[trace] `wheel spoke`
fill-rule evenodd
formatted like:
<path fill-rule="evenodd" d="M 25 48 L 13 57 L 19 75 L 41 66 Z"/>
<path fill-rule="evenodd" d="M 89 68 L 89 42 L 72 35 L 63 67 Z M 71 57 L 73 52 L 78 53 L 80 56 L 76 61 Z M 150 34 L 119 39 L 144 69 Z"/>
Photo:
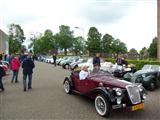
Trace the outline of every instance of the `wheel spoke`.
<path fill-rule="evenodd" d="M 65 92 L 68 93 L 69 93 L 70 89 L 69 82 L 67 81 L 65 81 L 64 86 Z"/>
<path fill-rule="evenodd" d="M 96 97 L 95 103 L 97 112 L 101 115 L 103 116 L 103 114 L 104 116 L 107 110 L 105 101 L 101 96 L 97 96 L 99 97 Z"/>

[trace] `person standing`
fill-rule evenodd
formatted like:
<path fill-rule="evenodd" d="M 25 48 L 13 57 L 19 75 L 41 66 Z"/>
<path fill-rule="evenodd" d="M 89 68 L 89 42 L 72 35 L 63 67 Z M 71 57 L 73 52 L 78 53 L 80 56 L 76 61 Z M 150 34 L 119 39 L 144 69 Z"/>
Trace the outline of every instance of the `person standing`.
<path fill-rule="evenodd" d="M 20 62 L 18 57 L 14 57 L 11 61 L 11 65 L 10 65 L 12 72 L 13 70 L 13 75 L 11 81 L 13 84 L 15 78 L 15 83 L 18 83 L 18 74 L 20 66 Z"/>
<path fill-rule="evenodd" d="M 0 60 L 3 60 L 3 55 L 4 54 L 0 53 Z"/>
<path fill-rule="evenodd" d="M 3 92 L 4 90 L 4 88 L 2 80 L 3 76 L 7 75 L 6 74 L 5 71 L 2 66 L 1 64 L 0 66 L 0 88 Z"/>
<path fill-rule="evenodd" d="M 119 54 L 117 59 L 116 60 L 117 65 L 123 65 L 122 55 Z"/>
<path fill-rule="evenodd" d="M 33 69 L 35 66 L 34 62 L 32 61 L 34 60 L 32 60 L 30 55 L 29 54 L 25 60 L 24 60 L 22 64 L 23 72 L 23 83 L 24 91 L 26 91 L 26 85 L 27 87 L 26 82 L 28 76 L 28 89 L 32 89 L 32 79 Z"/>
<path fill-rule="evenodd" d="M 96 53 L 96 55 L 93 59 L 93 64 L 94 70 L 100 70 L 100 65 L 101 67 L 100 61 L 101 63 L 100 57 L 100 53 Z"/>
<path fill-rule="evenodd" d="M 57 58 L 55 52 L 53 55 L 53 63 L 56 67 L 56 60 Z"/>
<path fill-rule="evenodd" d="M 7 54 L 5 54 L 4 57 L 4 61 L 7 61 Z"/>

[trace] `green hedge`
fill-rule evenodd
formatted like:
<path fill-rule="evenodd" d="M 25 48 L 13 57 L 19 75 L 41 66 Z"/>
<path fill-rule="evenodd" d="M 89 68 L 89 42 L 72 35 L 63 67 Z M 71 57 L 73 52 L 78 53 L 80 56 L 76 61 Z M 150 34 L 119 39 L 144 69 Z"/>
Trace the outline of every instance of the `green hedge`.
<path fill-rule="evenodd" d="M 145 65 L 148 64 L 156 65 L 160 65 L 160 62 L 158 61 L 153 61 L 139 60 L 127 60 L 128 64 L 135 64 L 138 71 L 140 69 Z M 104 59 L 109 62 L 115 63 L 115 59 L 109 58 Z"/>

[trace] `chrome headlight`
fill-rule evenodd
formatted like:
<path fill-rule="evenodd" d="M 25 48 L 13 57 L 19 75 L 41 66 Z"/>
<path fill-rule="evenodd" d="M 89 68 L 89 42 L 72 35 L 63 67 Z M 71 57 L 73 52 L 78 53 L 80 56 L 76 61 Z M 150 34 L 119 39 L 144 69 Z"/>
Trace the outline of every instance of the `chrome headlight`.
<path fill-rule="evenodd" d="M 144 89 L 142 85 L 143 84 L 138 84 L 139 91 L 142 92 Z"/>
<path fill-rule="evenodd" d="M 122 89 L 120 88 L 116 88 L 114 89 L 115 91 L 117 96 L 121 96 L 122 94 Z"/>
<path fill-rule="evenodd" d="M 147 96 L 146 94 L 143 94 L 143 98 L 144 100 L 148 97 Z"/>

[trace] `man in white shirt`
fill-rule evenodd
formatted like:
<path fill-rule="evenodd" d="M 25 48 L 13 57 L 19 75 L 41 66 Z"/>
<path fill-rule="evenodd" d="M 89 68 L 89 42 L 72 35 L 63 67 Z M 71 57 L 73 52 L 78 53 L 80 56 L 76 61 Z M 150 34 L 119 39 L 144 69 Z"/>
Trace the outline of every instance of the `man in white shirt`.
<path fill-rule="evenodd" d="M 88 68 L 87 66 L 82 66 L 81 70 L 79 74 L 79 79 L 82 80 L 87 79 L 85 78 L 89 75 Z"/>

